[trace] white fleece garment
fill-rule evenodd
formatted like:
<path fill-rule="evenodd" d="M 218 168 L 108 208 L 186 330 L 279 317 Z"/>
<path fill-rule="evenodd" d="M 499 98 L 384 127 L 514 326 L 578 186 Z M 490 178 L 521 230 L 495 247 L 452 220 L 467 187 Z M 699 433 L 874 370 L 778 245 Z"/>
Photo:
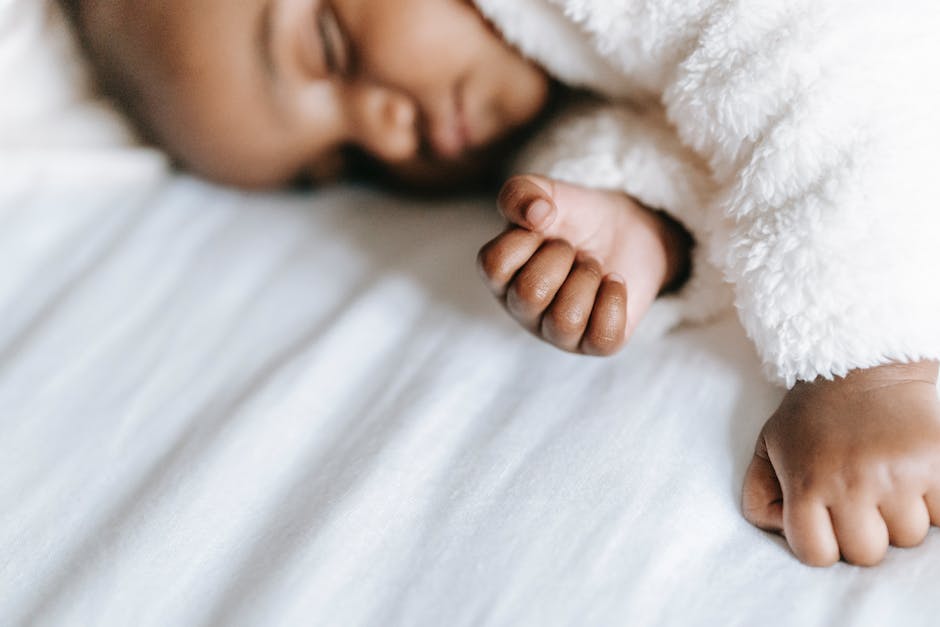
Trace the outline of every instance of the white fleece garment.
<path fill-rule="evenodd" d="M 662 330 L 682 319 L 703 319 L 722 307 L 729 284 L 737 311 L 771 378 L 790 387 L 797 381 L 844 375 L 852 369 L 940 356 L 940 294 L 933 276 L 940 260 L 938 198 L 933 187 L 940 134 L 940 5 L 936 0 L 907 0 L 887 6 L 879 0 L 477 0 L 477 4 L 511 42 L 564 83 L 593 89 L 612 103 L 564 115 L 525 152 L 525 168 L 580 184 L 620 189 L 679 218 L 697 239 L 692 280 L 677 296 L 659 303 L 651 326 Z"/>

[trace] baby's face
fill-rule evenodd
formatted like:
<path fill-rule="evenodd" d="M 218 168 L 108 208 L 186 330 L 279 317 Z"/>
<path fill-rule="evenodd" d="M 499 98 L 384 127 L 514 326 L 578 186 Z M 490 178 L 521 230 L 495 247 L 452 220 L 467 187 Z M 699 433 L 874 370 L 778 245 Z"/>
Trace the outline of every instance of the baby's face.
<path fill-rule="evenodd" d="M 547 77 L 499 38 L 468 0 L 161 0 L 88 0 L 84 29 L 92 42 L 132 74 L 138 95 L 137 112 L 154 137 L 186 165 L 217 180 L 244 185 L 275 185 L 304 174 L 320 176 L 338 168 L 346 147 L 357 147 L 403 173 L 452 169 L 481 155 L 482 149 L 533 119 L 545 104 L 548 88 Z"/>

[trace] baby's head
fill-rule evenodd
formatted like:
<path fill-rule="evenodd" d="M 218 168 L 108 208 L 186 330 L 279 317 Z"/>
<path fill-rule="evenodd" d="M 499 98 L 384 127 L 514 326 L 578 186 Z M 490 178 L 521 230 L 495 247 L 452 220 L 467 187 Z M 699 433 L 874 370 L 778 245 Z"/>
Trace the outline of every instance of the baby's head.
<path fill-rule="evenodd" d="M 548 82 L 543 73 L 505 43 L 467 0 L 96 0 L 63 0 L 69 4 L 102 81 L 150 137 L 184 165 L 215 180 L 247 186 L 265 186 L 285 183 L 308 174 L 316 178 L 339 168 L 350 148 L 361 150 L 403 176 L 452 171 L 479 161 L 483 151 L 536 117 L 547 101 Z"/>

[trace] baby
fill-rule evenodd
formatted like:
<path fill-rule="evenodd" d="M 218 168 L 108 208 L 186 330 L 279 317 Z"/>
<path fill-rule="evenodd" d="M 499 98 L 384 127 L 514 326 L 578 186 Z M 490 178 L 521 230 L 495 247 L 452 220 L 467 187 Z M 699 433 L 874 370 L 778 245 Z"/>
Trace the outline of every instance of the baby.
<path fill-rule="evenodd" d="M 940 520 L 940 415 L 936 387 L 940 340 L 940 299 L 930 278 L 938 259 L 934 199 L 923 191 L 940 137 L 940 86 L 935 69 L 940 13 L 933 0 L 913 0 L 885 11 L 875 0 L 623 0 L 203 0 L 65 0 L 102 81 L 151 139 L 166 148 L 181 164 L 218 181 L 249 187 L 336 177 L 362 154 L 381 164 L 384 175 L 416 184 L 448 184 L 486 171 L 548 106 L 555 82 L 594 92 L 607 100 L 582 103 L 556 117 L 522 152 L 519 175 L 505 183 L 498 203 L 510 226 L 480 251 L 480 268 L 490 288 L 520 325 L 562 349 L 592 355 L 613 354 L 638 330 L 662 331 L 684 320 L 704 320 L 733 302 L 771 377 L 788 386 L 786 397 L 761 432 L 743 489 L 744 515 L 758 527 L 782 533 L 799 559 L 812 565 L 878 563 L 890 545 L 916 546 Z"/>

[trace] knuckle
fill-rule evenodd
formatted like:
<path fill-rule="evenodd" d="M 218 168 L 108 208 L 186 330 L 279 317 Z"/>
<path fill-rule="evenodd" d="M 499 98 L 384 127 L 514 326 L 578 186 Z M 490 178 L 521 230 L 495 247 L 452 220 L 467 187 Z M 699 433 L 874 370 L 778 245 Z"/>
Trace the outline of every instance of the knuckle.
<path fill-rule="evenodd" d="M 485 274 L 489 274 L 495 267 L 495 262 L 496 262 L 493 243 L 488 243 L 481 248 L 476 257 L 477 265 Z"/>
<path fill-rule="evenodd" d="M 817 489 L 824 489 L 830 494 L 851 500 L 857 500 L 873 490 L 880 491 L 878 477 L 872 475 L 871 468 L 847 466 L 830 474 L 825 478 L 819 477 L 817 481 Z"/>
<path fill-rule="evenodd" d="M 593 259 L 588 259 L 586 260 L 581 260 L 578 264 L 577 268 L 579 272 L 584 274 L 588 278 L 595 282 L 599 283 L 602 278 L 602 269 L 599 263 Z"/>
<path fill-rule="evenodd" d="M 549 299 L 551 291 L 550 285 L 543 277 L 533 276 L 528 273 L 523 273 L 513 282 L 510 288 L 510 293 L 514 301 L 525 306 L 536 307 L 546 305 Z"/>
<path fill-rule="evenodd" d="M 928 529 L 921 530 L 910 528 L 906 528 L 891 531 L 891 544 L 901 548 L 909 548 L 917 546 L 923 542 L 927 535 Z"/>
<path fill-rule="evenodd" d="M 798 477 L 797 477 L 793 487 L 794 494 L 797 494 L 801 496 L 809 496 L 816 492 L 818 485 L 818 479 L 813 472 L 805 472 Z"/>
<path fill-rule="evenodd" d="M 919 481 L 922 470 L 918 464 L 895 463 L 886 465 L 879 478 L 885 492 L 898 492 Z"/>
<path fill-rule="evenodd" d="M 528 177 L 524 175 L 517 175 L 508 179 L 503 185 L 498 195 L 498 202 L 502 207 L 507 208 L 512 207 L 520 202 L 524 196 L 524 190 L 529 186 Z"/>
<path fill-rule="evenodd" d="M 814 496 L 818 497 L 839 498 L 854 500 L 871 490 L 875 482 L 867 469 L 847 465 L 840 468 L 834 468 L 824 465 L 820 466 L 804 468 L 796 478 L 793 484 L 794 493 L 807 498 Z"/>
<path fill-rule="evenodd" d="M 490 243 L 483 247 L 479 252 L 477 256 L 477 266 L 486 278 L 494 281 L 498 281 L 507 278 L 508 272 L 507 261 L 498 243 Z"/>
<path fill-rule="evenodd" d="M 609 356 L 615 353 L 619 347 L 619 338 L 606 332 L 591 331 L 586 337 L 586 345 L 590 348 L 591 352 L 600 356 Z"/>
<path fill-rule="evenodd" d="M 847 562 L 860 566 L 874 566 L 881 562 L 886 554 L 886 548 L 872 542 L 861 542 L 856 544 L 851 544 L 843 548 L 842 553 Z"/>
<path fill-rule="evenodd" d="M 827 551 L 823 548 L 813 548 L 805 550 L 796 556 L 804 563 L 810 566 L 819 567 L 826 567 L 831 566 L 839 561 L 840 556 L 838 551 Z"/>
<path fill-rule="evenodd" d="M 922 543 L 929 533 L 930 522 L 926 518 L 918 517 L 914 512 L 906 512 L 902 514 L 900 519 L 894 518 L 888 518 L 888 531 L 891 544 L 898 547 L 907 548 L 916 546 Z"/>
<path fill-rule="evenodd" d="M 807 500 L 823 492 L 825 482 L 823 476 L 818 472 L 811 468 L 803 470 L 800 475 L 796 477 L 792 487 L 794 496 L 803 500 Z"/>
<path fill-rule="evenodd" d="M 586 325 L 588 320 L 588 314 L 582 307 L 575 305 L 563 303 L 551 309 L 546 317 L 546 323 L 550 325 L 551 329 L 555 332 L 561 335 L 569 335 L 580 334 Z"/>
<path fill-rule="evenodd" d="M 627 303 L 626 294 L 620 291 L 606 291 L 606 306 L 612 311 L 618 312 L 622 318 L 625 317 Z"/>
<path fill-rule="evenodd" d="M 759 514 L 760 514 L 762 508 L 757 502 L 753 502 L 745 498 L 742 504 L 742 513 L 746 521 L 753 525 L 758 526 L 762 519 Z"/>
<path fill-rule="evenodd" d="M 569 256 L 569 263 L 574 256 L 574 248 L 568 241 L 561 239 L 551 239 L 545 243 L 544 248 L 546 251 L 550 251 L 552 255 Z"/>
<path fill-rule="evenodd" d="M 850 467 L 845 469 L 842 473 L 835 475 L 834 479 L 837 486 L 845 495 L 853 495 L 860 491 L 868 482 L 864 472 L 860 472 L 857 468 Z"/>

